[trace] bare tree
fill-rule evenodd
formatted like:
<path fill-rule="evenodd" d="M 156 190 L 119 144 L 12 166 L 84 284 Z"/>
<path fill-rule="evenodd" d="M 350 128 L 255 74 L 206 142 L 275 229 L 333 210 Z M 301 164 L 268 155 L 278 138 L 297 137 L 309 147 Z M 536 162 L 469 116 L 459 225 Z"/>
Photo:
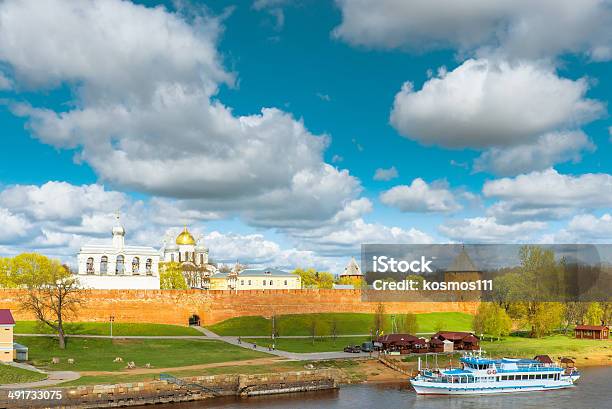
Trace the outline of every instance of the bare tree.
<path fill-rule="evenodd" d="M 22 309 L 29 311 L 34 315 L 39 322 L 53 329 L 58 335 L 60 348 L 65 349 L 65 337 L 64 324 L 68 318 L 76 315 L 76 311 L 84 302 L 82 295 L 82 290 L 78 285 L 78 279 L 72 274 L 67 266 L 61 265 L 58 261 L 49 259 L 39 254 L 32 253 L 16 256 L 13 260 L 13 266 L 20 276 L 20 282 L 28 289 L 28 294 L 22 302 Z"/>
<path fill-rule="evenodd" d="M 312 340 L 312 344 L 314 345 L 316 336 L 318 331 L 318 319 L 316 314 L 315 314 L 311 317 L 309 329 Z"/>
<path fill-rule="evenodd" d="M 377 306 L 374 317 L 374 329 L 379 335 L 382 330 L 383 330 L 384 326 L 385 312 L 385 308 L 383 303 L 379 303 Z"/>

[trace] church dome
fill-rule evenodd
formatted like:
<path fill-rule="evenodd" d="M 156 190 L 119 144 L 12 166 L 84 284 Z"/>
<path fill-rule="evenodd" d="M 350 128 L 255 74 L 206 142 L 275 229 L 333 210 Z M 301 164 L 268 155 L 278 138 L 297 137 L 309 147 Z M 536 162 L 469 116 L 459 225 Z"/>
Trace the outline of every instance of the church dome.
<path fill-rule="evenodd" d="M 176 240 L 176 244 L 179 245 L 195 245 L 196 243 L 195 239 L 187 229 L 187 227 L 185 227 L 183 231 L 177 236 Z"/>

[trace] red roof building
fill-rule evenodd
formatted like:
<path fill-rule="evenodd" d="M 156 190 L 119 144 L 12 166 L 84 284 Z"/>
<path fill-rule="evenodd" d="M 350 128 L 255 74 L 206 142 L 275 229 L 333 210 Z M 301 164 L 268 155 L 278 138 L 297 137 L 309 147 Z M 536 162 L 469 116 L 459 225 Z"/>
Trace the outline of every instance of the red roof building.
<path fill-rule="evenodd" d="M 432 336 L 432 340 L 434 339 L 438 339 L 442 341 L 447 340 L 453 342 L 454 346 L 454 350 L 477 350 L 479 347 L 479 338 L 468 332 L 460 332 L 444 331 L 440 331 Z"/>
<path fill-rule="evenodd" d="M 595 325 L 577 325 L 574 330 L 575 334 L 575 338 L 584 339 L 597 339 L 601 340 L 609 338 L 609 327 L 602 325 L 599 326 Z"/>
<path fill-rule="evenodd" d="M 0 325 L 15 325 L 15 322 L 11 312 L 9 309 L 0 309 Z"/>

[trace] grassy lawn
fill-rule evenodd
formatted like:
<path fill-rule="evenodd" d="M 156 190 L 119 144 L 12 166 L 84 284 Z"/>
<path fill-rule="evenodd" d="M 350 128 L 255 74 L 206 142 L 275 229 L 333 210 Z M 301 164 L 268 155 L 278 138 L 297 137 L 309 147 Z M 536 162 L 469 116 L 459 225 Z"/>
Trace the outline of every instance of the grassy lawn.
<path fill-rule="evenodd" d="M 531 358 L 536 355 L 541 354 L 547 354 L 555 358 L 559 356 L 577 356 L 608 352 L 612 357 L 612 343 L 604 341 L 581 339 L 576 339 L 572 337 L 563 335 L 554 335 L 542 338 L 531 338 L 516 336 L 507 337 L 499 341 L 492 342 L 488 341 L 482 342 L 482 348 L 488 352 L 491 356 L 526 357 Z"/>
<path fill-rule="evenodd" d="M 193 328 L 174 325 L 139 323 L 125 323 L 115 322 L 113 325 L 113 336 L 165 336 L 202 335 L 202 333 Z M 110 335 L 110 324 L 106 322 L 65 323 L 65 330 L 67 334 L 82 335 Z M 35 333 L 50 334 L 54 332 L 47 326 L 41 326 L 37 321 L 17 321 L 14 330 L 16 334 L 30 334 Z"/>
<path fill-rule="evenodd" d="M 358 335 L 369 334 L 374 322 L 374 314 L 360 313 L 322 313 L 318 314 L 303 314 L 281 315 L 276 317 L 276 326 L 280 336 L 306 336 L 310 334 L 309 328 L 313 319 L 317 321 L 319 335 L 330 335 L 334 320 L 337 326 L 337 334 L 348 335 Z M 220 335 L 237 336 L 253 336 L 270 335 L 272 327 L 272 320 L 259 316 L 247 316 L 234 318 L 209 326 L 210 330 Z M 458 312 L 417 314 L 418 332 L 432 333 L 439 327 L 445 330 L 466 331 L 470 330 L 472 323 L 472 315 Z M 385 332 L 391 332 L 391 315 L 385 315 Z"/>
<path fill-rule="evenodd" d="M 333 338 L 315 338 L 314 344 L 311 337 L 305 338 L 276 338 L 276 349 L 285 351 L 301 353 L 342 351 L 345 346 L 354 344 L 361 345 L 363 342 L 371 340 L 369 336 L 365 337 L 343 337 L 337 338 L 334 342 Z M 272 343 L 270 339 L 248 339 L 243 339 L 244 342 L 252 343 L 255 342 L 259 346 L 266 347 Z"/>
<path fill-rule="evenodd" d="M 73 338 L 67 340 L 67 346 L 65 350 L 59 350 L 57 339 L 49 337 L 17 337 L 17 341 L 29 347 L 30 359 L 35 366 L 57 370 L 92 371 L 116 371 L 123 370 L 129 361 L 134 361 L 137 367 L 144 367 L 146 363 L 150 363 L 153 368 L 174 367 L 251 359 L 270 356 L 267 354 L 234 346 L 218 341 L 199 340 L 135 339 L 122 340 Z M 52 357 L 60 357 L 60 364 L 51 363 Z M 121 357 L 124 362 L 112 362 L 116 357 Z M 74 358 L 75 364 L 66 363 L 68 358 Z"/>
<path fill-rule="evenodd" d="M 35 372 L 3 364 L 0 364 L 0 384 L 9 384 L 16 383 L 31 382 L 43 380 L 47 378 L 46 374 Z"/>

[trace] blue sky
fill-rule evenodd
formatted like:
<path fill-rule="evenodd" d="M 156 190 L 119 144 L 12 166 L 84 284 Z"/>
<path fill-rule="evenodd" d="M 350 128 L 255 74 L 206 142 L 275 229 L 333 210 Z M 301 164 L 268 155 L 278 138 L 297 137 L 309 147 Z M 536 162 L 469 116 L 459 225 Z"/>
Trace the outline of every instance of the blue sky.
<path fill-rule="evenodd" d="M 75 5 L 68 2 L 5 2 L 0 5 L 0 115 L 4 144 L 0 154 L 0 219 L 6 227 L 0 235 L 0 253 L 9 254 L 34 249 L 69 261 L 84 242 L 107 239 L 113 213 L 120 208 L 130 242 L 159 246 L 185 223 L 209 245 L 212 257 L 222 261 L 338 269 L 367 242 L 551 242 L 608 241 L 612 233 L 612 152 L 608 100 L 611 93 L 612 13 L 609 1 L 589 1 L 580 8 L 570 2 L 501 2 L 486 13 L 477 0 L 468 8 L 442 0 L 428 2 L 276 0 L 240 1 L 124 2 L 91 0 Z M 548 22 L 563 22 L 564 32 L 558 34 Z"/>

